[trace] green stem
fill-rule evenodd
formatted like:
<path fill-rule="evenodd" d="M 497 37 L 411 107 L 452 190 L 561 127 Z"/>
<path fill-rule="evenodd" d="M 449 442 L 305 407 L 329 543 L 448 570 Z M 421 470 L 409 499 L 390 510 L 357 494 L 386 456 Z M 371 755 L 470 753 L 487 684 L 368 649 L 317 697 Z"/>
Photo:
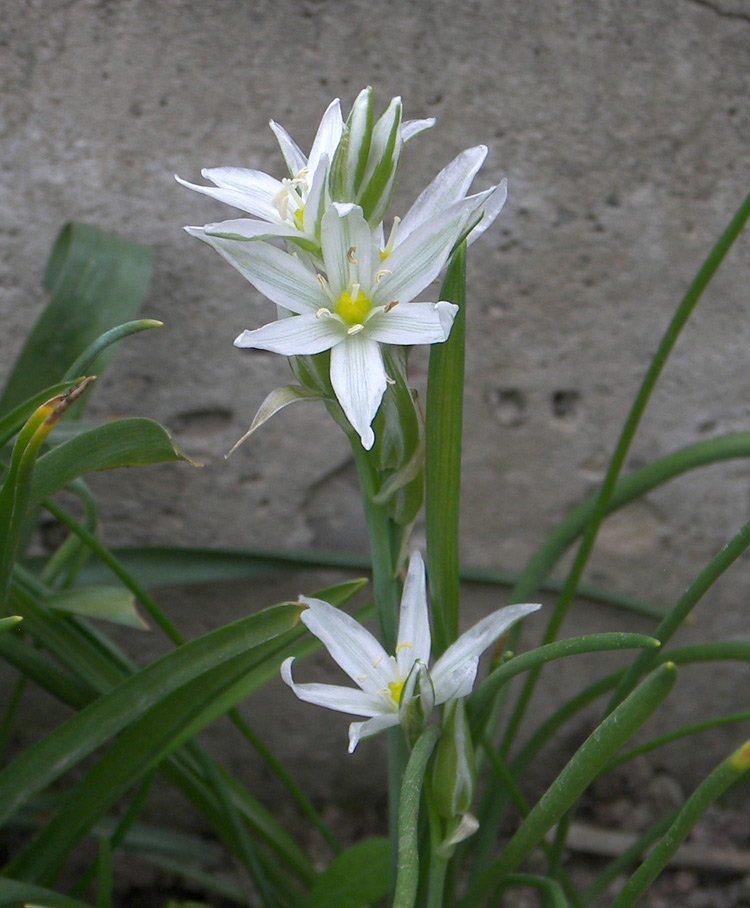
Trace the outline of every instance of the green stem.
<path fill-rule="evenodd" d="M 631 908 L 663 869 L 692 829 L 708 808 L 716 802 L 723 792 L 750 768 L 750 742 L 746 742 L 743 746 L 719 765 L 694 792 L 680 811 L 663 837 L 612 902 L 610 908 Z"/>
<path fill-rule="evenodd" d="M 415 744 L 408 762 L 404 775 L 399 806 L 398 841 L 398 865 L 396 886 L 392 904 L 393 908 L 413 908 L 416 899 L 419 875 L 418 828 L 418 818 L 421 793 L 428 762 L 440 734 L 438 727 L 431 726 L 424 731 Z"/>

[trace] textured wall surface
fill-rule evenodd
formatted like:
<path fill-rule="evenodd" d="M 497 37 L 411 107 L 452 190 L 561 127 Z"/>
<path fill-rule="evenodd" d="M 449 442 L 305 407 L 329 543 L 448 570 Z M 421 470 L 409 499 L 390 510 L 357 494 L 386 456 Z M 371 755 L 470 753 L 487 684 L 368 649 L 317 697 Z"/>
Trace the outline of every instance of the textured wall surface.
<path fill-rule="evenodd" d="M 97 392 L 93 413 L 151 416 L 170 426 L 182 448 L 206 465 L 201 471 L 180 465 L 96 477 L 107 542 L 360 549 L 366 546 L 355 473 L 346 440 L 315 403 L 279 414 L 228 462 L 222 456 L 247 427 L 265 393 L 288 380 L 288 364 L 270 353 L 244 354 L 231 346 L 239 331 L 268 321 L 273 308 L 214 253 L 183 233 L 180 226 L 226 218 L 230 209 L 176 185 L 173 173 L 197 181 L 202 167 L 239 164 L 283 175 L 283 165 L 267 120 L 278 119 L 306 149 L 326 104 L 338 95 L 347 109 L 362 86 L 373 84 L 379 106 L 401 93 L 407 117 L 435 116 L 438 125 L 408 148 L 395 211 L 403 210 L 424 184 L 461 149 L 484 141 L 491 149 L 477 189 L 508 176 L 510 195 L 502 216 L 470 253 L 462 550 L 467 563 L 518 569 L 568 508 L 595 489 L 650 356 L 697 268 L 746 192 L 750 170 L 750 3 L 746 0 L 554 0 L 436 0 L 369 2 L 358 0 L 67 0 L 29 0 L 8 10 L 0 27 L 2 86 L 0 220 L 0 372 L 5 373 L 44 302 L 40 280 L 49 246 L 62 223 L 77 218 L 155 246 L 157 270 L 142 314 L 164 320 L 164 327 L 127 341 Z M 676 347 L 632 448 L 628 470 L 695 440 L 749 426 L 750 246 L 746 235 L 735 246 Z M 586 578 L 667 606 L 745 520 L 750 509 L 750 463 L 733 461 L 677 480 L 607 522 Z M 354 785 L 344 754 L 345 719 L 306 708 L 282 688 L 272 698 L 275 742 L 306 750 L 306 768 Z M 273 585 L 236 585 L 167 598 L 176 621 L 195 632 L 313 586 L 320 578 L 300 577 Z M 745 558 L 698 608 L 692 639 L 748 636 L 750 572 Z M 673 721 L 710 713 L 708 694 L 724 713 L 739 707 L 748 677 L 687 669 Z M 583 604 L 574 611 L 565 631 L 651 627 L 647 622 Z M 664 753 L 690 776 L 738 740 L 729 730 L 704 751 Z M 565 665 L 541 685 L 549 705 L 562 687 L 581 685 L 588 662 Z M 466 599 L 475 613 L 495 607 L 497 593 L 472 589 Z M 378 744 L 357 753 L 354 766 L 369 763 Z M 424 380 L 424 356 L 415 356 L 414 383 Z M 247 706 L 258 722 L 268 710 L 268 701 Z"/>

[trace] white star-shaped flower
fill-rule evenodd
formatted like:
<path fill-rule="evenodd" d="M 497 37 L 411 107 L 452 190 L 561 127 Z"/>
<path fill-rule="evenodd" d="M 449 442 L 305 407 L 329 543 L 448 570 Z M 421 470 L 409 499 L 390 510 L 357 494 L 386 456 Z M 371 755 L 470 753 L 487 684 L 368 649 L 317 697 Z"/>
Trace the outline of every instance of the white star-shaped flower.
<path fill-rule="evenodd" d="M 374 443 L 373 422 L 388 384 L 380 344 L 410 345 L 440 343 L 447 339 L 458 307 L 449 302 L 411 302 L 417 295 L 440 274 L 456 242 L 488 193 L 474 199 L 464 199 L 423 221 L 383 260 L 376 240 L 358 205 L 332 203 L 321 222 L 321 250 L 324 273 L 317 272 L 298 256 L 263 242 L 249 243 L 211 234 L 207 228 L 185 228 L 209 244 L 281 309 L 282 318 L 260 328 L 243 332 L 234 342 L 238 347 L 268 350 L 287 356 L 309 355 L 331 350 L 330 381 L 343 411 L 368 451 Z"/>
<path fill-rule="evenodd" d="M 364 717 L 367 721 L 351 723 L 349 730 L 349 753 L 353 752 L 359 741 L 398 724 L 404 689 L 415 668 L 428 667 L 431 647 L 424 564 L 418 552 L 411 556 L 402 598 L 395 656 L 389 656 L 378 641 L 353 618 L 321 600 L 301 597 L 300 601 L 308 607 L 301 614 L 301 621 L 324 645 L 334 660 L 356 684 L 357 688 L 318 683 L 295 684 L 292 675 L 293 657 L 286 659 L 281 666 L 282 678 L 302 700 L 334 710 Z M 474 684 L 481 654 L 515 622 L 542 606 L 535 604 L 518 604 L 502 608 L 478 622 L 445 651 L 429 671 L 435 705 L 468 696 Z"/>

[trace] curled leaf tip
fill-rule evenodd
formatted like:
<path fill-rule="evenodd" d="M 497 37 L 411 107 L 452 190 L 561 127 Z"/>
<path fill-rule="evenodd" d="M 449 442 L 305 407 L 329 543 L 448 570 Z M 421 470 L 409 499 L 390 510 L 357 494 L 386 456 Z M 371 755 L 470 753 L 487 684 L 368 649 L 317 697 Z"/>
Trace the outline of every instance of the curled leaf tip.
<path fill-rule="evenodd" d="M 740 772 L 747 770 L 750 766 L 750 741 L 746 741 L 730 758 L 730 761 L 734 769 Z"/>

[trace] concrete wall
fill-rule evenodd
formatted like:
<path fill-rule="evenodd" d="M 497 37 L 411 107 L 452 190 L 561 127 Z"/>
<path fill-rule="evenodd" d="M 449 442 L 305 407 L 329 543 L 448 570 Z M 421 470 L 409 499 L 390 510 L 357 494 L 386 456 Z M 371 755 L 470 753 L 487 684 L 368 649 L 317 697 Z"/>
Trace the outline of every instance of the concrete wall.
<path fill-rule="evenodd" d="M 184 234 L 180 227 L 225 218 L 229 209 L 177 186 L 172 173 L 197 181 L 201 167 L 234 164 L 284 174 L 268 119 L 281 121 L 305 149 L 329 100 L 340 95 L 346 110 L 362 86 L 373 84 L 379 105 L 401 93 L 407 117 L 436 116 L 438 125 L 409 148 L 394 212 L 402 209 L 435 172 L 465 147 L 484 141 L 491 149 L 478 189 L 507 175 L 511 197 L 501 218 L 470 254 L 462 552 L 467 563 L 518 568 L 570 507 L 595 488 L 658 338 L 704 257 L 748 189 L 750 4 L 747 0 L 584 0 L 364 2 L 357 0 L 77 0 L 28 0 L 5 11 L 2 29 L 2 158 L 0 242 L 1 372 L 5 373 L 44 301 L 40 285 L 46 254 L 62 222 L 78 218 L 156 247 L 156 273 L 142 314 L 164 320 L 164 328 L 130 340 L 97 391 L 93 414 L 149 415 L 169 425 L 186 451 L 207 465 L 201 471 L 178 465 L 97 477 L 107 542 L 352 549 L 366 546 L 355 475 L 346 441 L 317 404 L 293 408 L 276 417 L 227 463 L 222 456 L 247 427 L 265 393 L 289 379 L 286 361 L 271 354 L 243 355 L 230 344 L 240 330 L 267 322 L 272 307 L 212 252 Z M 748 427 L 749 269 L 747 236 L 740 239 L 682 337 L 658 387 L 628 460 L 629 469 L 696 440 Z M 587 578 L 668 605 L 749 515 L 750 463 L 734 462 L 685 477 L 617 516 L 604 530 Z M 315 585 L 313 576 L 255 588 L 246 583 L 169 599 L 176 622 L 192 633 Z M 316 754 L 312 767 L 352 781 L 344 751 L 345 720 L 301 706 L 285 688 L 272 696 L 277 741 L 299 746 L 299 721 L 314 724 L 303 740 Z M 691 639 L 748 636 L 750 573 L 746 559 L 700 605 Z M 739 708 L 748 675 L 685 670 L 673 721 Z M 565 632 L 651 626 L 583 603 L 574 613 Z M 738 731 L 715 735 L 715 745 L 667 755 L 688 775 L 695 775 L 740 739 Z M 542 686 L 549 706 L 564 688 L 581 685 L 588 662 L 557 669 Z M 497 592 L 466 590 L 474 613 L 497 605 Z M 424 358 L 415 357 L 415 384 L 424 381 Z M 269 701 L 248 707 L 261 722 Z M 126 641 L 142 652 L 142 637 Z"/>

